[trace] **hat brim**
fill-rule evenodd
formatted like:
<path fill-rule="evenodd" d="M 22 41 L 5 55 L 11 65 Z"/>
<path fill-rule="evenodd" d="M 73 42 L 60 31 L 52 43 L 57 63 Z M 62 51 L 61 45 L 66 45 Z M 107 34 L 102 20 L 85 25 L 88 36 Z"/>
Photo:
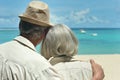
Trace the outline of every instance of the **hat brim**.
<path fill-rule="evenodd" d="M 41 21 L 39 21 L 35 19 L 31 18 L 28 17 L 23 15 L 19 15 L 19 18 L 24 21 L 34 24 L 39 25 L 45 27 L 52 27 L 54 26 L 50 23 L 48 23 Z"/>

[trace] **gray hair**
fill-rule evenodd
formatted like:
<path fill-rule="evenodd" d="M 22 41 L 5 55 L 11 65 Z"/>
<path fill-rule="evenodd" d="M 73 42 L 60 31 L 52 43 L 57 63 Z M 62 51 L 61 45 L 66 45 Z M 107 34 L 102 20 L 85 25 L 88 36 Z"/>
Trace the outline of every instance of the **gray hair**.
<path fill-rule="evenodd" d="M 24 34 L 28 36 L 29 37 L 34 40 L 39 39 L 45 30 L 47 28 L 44 28 L 41 26 L 29 23 L 30 22 L 23 21 L 21 20 L 19 24 L 19 26 L 20 34 Z"/>
<path fill-rule="evenodd" d="M 41 54 L 47 59 L 51 58 L 49 57 L 62 56 L 67 56 L 71 57 L 76 54 L 77 54 L 78 50 L 78 42 L 75 36 L 71 30 L 70 29 L 70 28 L 63 24 L 58 24 L 56 25 L 49 30 L 47 34 L 45 39 L 43 40 L 41 48 Z"/>

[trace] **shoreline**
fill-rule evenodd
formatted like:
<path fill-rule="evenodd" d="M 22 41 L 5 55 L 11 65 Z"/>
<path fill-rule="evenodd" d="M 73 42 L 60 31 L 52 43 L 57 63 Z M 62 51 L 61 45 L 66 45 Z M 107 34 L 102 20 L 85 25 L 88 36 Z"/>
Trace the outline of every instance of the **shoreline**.
<path fill-rule="evenodd" d="M 100 64 L 103 68 L 104 70 L 105 76 L 104 80 L 120 80 L 120 75 L 119 77 L 120 71 L 120 54 L 101 54 L 99 55 L 79 55 L 75 56 L 76 59 L 85 60 L 94 59 L 96 63 Z"/>

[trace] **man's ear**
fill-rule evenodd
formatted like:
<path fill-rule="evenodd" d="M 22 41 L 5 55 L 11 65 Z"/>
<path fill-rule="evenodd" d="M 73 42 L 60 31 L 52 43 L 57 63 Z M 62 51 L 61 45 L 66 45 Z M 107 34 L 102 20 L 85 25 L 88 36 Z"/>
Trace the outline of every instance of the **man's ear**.
<path fill-rule="evenodd" d="M 38 40 L 42 41 L 45 37 L 46 35 L 44 31 L 41 35 L 40 39 Z"/>

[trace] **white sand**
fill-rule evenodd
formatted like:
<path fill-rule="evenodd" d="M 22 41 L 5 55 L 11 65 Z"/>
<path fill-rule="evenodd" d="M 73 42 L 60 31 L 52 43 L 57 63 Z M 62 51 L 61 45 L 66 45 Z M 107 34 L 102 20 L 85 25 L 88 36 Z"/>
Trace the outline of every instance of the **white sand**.
<path fill-rule="evenodd" d="M 96 63 L 97 62 L 98 64 L 102 64 L 100 65 L 102 66 L 104 70 L 105 76 L 104 80 L 120 80 L 120 54 L 112 54 L 114 55 L 110 54 L 112 55 L 81 55 L 77 57 L 75 57 L 81 60 L 83 60 L 94 59 Z"/>

